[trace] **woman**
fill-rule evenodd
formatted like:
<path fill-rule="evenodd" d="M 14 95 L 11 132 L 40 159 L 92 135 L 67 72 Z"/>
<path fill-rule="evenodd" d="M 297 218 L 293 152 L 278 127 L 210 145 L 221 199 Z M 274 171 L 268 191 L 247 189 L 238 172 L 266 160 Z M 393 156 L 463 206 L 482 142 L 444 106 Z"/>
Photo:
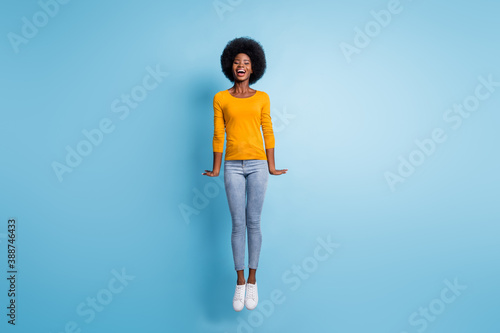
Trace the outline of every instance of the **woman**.
<path fill-rule="evenodd" d="M 274 151 L 275 142 L 270 113 L 270 101 L 267 93 L 250 88 L 249 85 L 258 81 L 264 74 L 266 67 L 265 55 L 262 46 L 253 39 L 243 37 L 231 40 L 226 46 L 221 56 L 222 73 L 235 85 L 229 89 L 217 92 L 213 100 L 214 115 L 213 160 L 213 171 L 207 170 L 203 175 L 214 177 L 219 175 L 222 159 L 225 132 L 227 134 L 226 153 L 224 164 L 224 183 L 232 221 L 231 243 L 235 268 L 237 275 L 237 282 L 233 299 L 233 309 L 240 312 L 244 306 L 251 310 L 257 306 L 258 300 L 257 284 L 255 276 L 259 258 L 262 238 L 260 226 L 260 218 L 269 175 L 282 175 L 289 169 L 275 170 Z M 246 282 L 244 276 L 245 238 L 248 229 L 249 274 Z M 265 143 L 265 150 L 260 129 L 261 125 Z"/>

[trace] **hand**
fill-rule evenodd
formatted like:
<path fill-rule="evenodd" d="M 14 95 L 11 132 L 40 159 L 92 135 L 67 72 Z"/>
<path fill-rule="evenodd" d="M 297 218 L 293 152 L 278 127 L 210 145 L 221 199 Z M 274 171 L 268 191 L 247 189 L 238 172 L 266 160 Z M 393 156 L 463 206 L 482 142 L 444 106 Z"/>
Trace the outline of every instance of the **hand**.
<path fill-rule="evenodd" d="M 211 177 L 215 177 L 219 176 L 219 173 L 221 172 L 217 171 L 205 170 L 207 172 L 203 173 L 202 174 L 202 175 L 206 175 Z"/>
<path fill-rule="evenodd" d="M 273 169 L 271 170 L 270 168 L 269 173 L 272 175 L 279 175 L 284 174 L 289 170 L 287 169 Z"/>

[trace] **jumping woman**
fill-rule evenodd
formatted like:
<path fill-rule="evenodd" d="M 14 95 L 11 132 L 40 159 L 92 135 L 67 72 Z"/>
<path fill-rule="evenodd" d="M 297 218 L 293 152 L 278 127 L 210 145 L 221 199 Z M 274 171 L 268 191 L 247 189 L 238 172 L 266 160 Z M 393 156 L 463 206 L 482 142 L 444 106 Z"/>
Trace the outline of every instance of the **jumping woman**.
<path fill-rule="evenodd" d="M 263 77 L 266 67 L 265 53 L 261 45 L 251 38 L 241 37 L 228 42 L 221 56 L 222 73 L 234 84 L 230 89 L 217 92 L 213 98 L 214 120 L 213 153 L 213 171 L 207 170 L 203 174 L 215 178 L 220 174 L 225 135 L 227 134 L 224 168 L 224 184 L 232 221 L 231 242 L 234 264 L 237 275 L 237 281 L 233 301 L 234 311 L 241 311 L 244 306 L 251 311 L 257 306 L 258 298 L 256 276 L 262 240 L 260 221 L 269 175 L 284 175 L 288 169 L 276 169 L 274 157 L 275 142 L 270 113 L 270 99 L 267 93 L 248 87 Z M 245 241 L 248 230 L 248 263 L 249 273 L 246 282 L 244 277 Z"/>

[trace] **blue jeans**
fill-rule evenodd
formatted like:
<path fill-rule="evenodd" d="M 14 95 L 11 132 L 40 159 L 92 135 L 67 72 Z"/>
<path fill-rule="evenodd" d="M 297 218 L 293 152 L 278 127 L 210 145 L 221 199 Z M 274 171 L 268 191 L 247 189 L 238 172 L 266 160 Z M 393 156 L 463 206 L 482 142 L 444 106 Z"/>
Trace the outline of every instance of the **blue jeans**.
<path fill-rule="evenodd" d="M 235 270 L 243 270 L 244 268 L 246 231 L 248 230 L 248 256 L 249 260 L 248 267 L 257 270 L 262 240 L 262 237 L 260 225 L 262 209 L 269 176 L 267 160 L 249 159 L 251 160 L 224 160 L 224 181 L 227 198 L 232 220 L 232 228 L 231 241 Z"/>

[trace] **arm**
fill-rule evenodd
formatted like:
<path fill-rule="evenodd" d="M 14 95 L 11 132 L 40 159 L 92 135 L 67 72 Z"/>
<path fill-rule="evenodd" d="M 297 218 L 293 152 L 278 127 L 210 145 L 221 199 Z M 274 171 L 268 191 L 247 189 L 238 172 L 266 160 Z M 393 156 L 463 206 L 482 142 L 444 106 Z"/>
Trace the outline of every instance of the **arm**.
<path fill-rule="evenodd" d="M 213 152 L 213 170 L 205 170 L 205 172 L 201 174 L 204 175 L 206 175 L 211 177 L 215 177 L 219 176 L 222 162 L 222 157 L 223 153 L 221 152 Z"/>
<path fill-rule="evenodd" d="M 275 142 L 274 134 L 272 126 L 272 122 L 270 114 L 270 101 L 268 97 L 267 100 L 263 107 L 261 119 L 262 128 L 264 137 L 269 173 L 273 175 L 278 175 L 286 173 L 287 169 L 276 170 L 275 165 L 275 158 L 274 154 Z"/>
<path fill-rule="evenodd" d="M 279 175 L 284 174 L 289 170 L 287 169 L 279 169 L 279 170 L 275 168 L 274 148 L 269 148 L 271 149 L 266 149 L 266 152 L 268 164 L 269 173 L 273 175 Z"/>
<path fill-rule="evenodd" d="M 221 168 L 223 151 L 225 135 L 225 124 L 222 109 L 219 102 L 214 95 L 213 105 L 214 111 L 214 124 L 213 149 L 213 171 L 205 170 L 206 172 L 201 174 L 213 177 L 219 176 L 220 170 Z"/>

